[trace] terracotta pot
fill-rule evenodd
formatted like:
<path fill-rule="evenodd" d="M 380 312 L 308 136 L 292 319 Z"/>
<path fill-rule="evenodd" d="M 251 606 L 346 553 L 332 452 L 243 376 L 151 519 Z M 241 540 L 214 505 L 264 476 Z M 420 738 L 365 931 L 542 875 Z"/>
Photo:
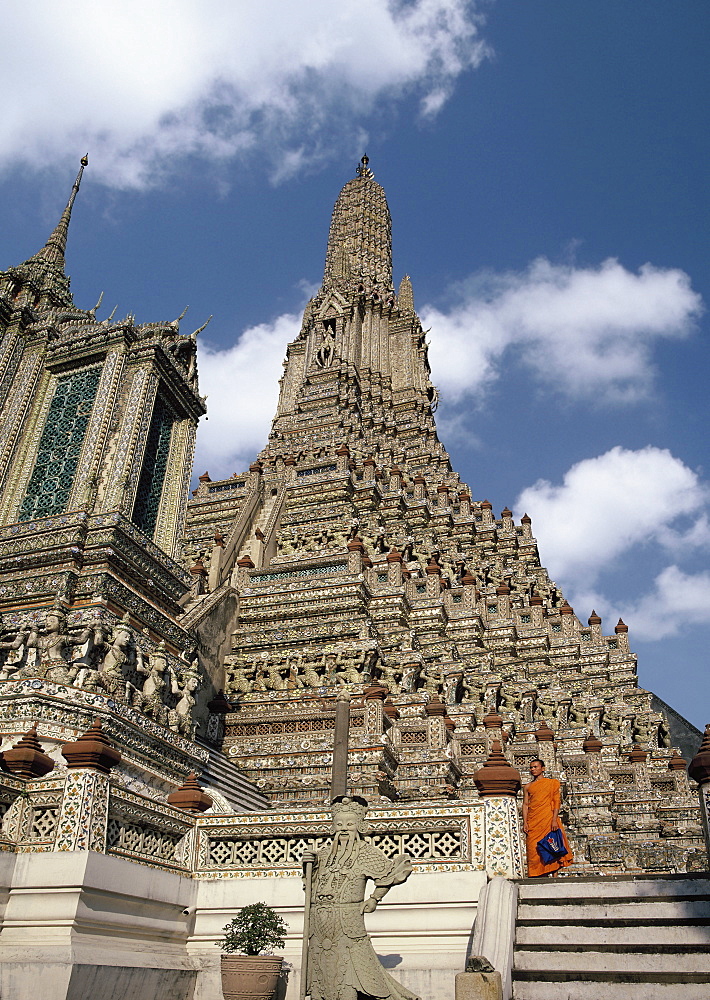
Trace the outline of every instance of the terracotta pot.
<path fill-rule="evenodd" d="M 283 959 L 279 956 L 253 956 L 222 954 L 221 962 L 222 989 L 225 1000 L 273 1000 L 276 994 Z"/>

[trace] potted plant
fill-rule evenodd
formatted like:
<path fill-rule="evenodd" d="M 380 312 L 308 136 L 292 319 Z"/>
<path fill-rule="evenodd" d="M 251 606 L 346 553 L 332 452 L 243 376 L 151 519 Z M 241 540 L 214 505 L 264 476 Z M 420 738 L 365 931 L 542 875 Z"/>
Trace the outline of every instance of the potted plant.
<path fill-rule="evenodd" d="M 222 949 L 221 964 L 222 987 L 225 1000 L 242 1000 L 247 997 L 263 1000 L 271 1000 L 275 997 L 282 968 L 282 957 L 271 954 L 274 948 L 284 946 L 287 923 L 269 906 L 261 901 L 239 909 L 238 913 L 223 929 L 223 937 L 215 943 Z"/>

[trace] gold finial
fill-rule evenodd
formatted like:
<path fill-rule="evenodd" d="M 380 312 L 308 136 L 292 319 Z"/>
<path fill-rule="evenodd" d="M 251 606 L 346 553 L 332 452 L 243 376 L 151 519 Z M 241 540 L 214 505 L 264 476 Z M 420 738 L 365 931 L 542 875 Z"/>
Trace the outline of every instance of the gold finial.
<path fill-rule="evenodd" d="M 359 177 L 373 178 L 374 175 L 368 166 L 369 162 L 369 157 L 365 153 L 361 159 L 360 163 L 357 167 L 356 172 Z"/>
<path fill-rule="evenodd" d="M 87 167 L 89 162 L 88 157 L 88 153 L 82 157 L 80 162 L 82 167 Z"/>

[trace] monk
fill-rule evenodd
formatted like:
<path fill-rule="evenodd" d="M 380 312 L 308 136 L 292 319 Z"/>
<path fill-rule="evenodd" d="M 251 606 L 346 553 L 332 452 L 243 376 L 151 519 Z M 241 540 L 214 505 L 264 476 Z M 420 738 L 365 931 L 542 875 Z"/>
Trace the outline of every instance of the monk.
<path fill-rule="evenodd" d="M 559 869 L 571 865 L 573 861 L 573 856 L 563 827 L 559 819 L 560 799 L 560 784 L 558 780 L 544 777 L 545 763 L 539 758 L 532 761 L 529 769 L 533 779 L 523 787 L 523 828 L 527 838 L 528 877 L 537 877 L 547 875 L 556 875 Z M 567 854 L 548 864 L 543 863 L 537 848 L 537 843 L 551 831 L 560 829 L 567 848 Z"/>

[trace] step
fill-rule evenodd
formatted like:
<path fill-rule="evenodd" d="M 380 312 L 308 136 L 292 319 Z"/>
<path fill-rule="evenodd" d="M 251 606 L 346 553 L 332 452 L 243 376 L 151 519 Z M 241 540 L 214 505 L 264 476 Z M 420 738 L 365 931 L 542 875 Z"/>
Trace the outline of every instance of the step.
<path fill-rule="evenodd" d="M 710 983 L 710 956 L 705 949 L 681 953 L 665 953 L 601 950 L 529 951 L 516 949 L 514 961 L 514 975 L 524 970 L 537 974 L 549 972 L 579 976 L 586 979 L 592 969 L 597 974 L 611 977 L 620 973 L 629 976 L 675 975 L 681 979 L 689 974 L 698 975 L 703 974 Z"/>
<path fill-rule="evenodd" d="M 544 947 L 606 945 L 611 941 L 620 946 L 645 945 L 655 950 L 666 945 L 673 947 L 676 941 L 679 947 L 707 947 L 710 951 L 710 920 L 700 924 L 693 922 L 689 925 L 680 924 L 675 920 L 663 922 L 644 922 L 619 925 L 609 924 L 574 924 L 562 925 L 542 923 L 518 924 L 515 937 L 516 947 L 546 946 Z"/>
<path fill-rule="evenodd" d="M 513 1000 L 708 1000 L 708 981 L 696 983 L 667 983 L 649 982 L 627 983 L 593 981 L 577 982 L 545 980 L 543 981 L 514 981 L 513 986 Z"/>
<path fill-rule="evenodd" d="M 710 900 L 698 898 L 696 899 L 666 900 L 658 899 L 642 901 L 634 900 L 611 902 L 566 899 L 558 901 L 548 900 L 539 903 L 519 902 L 517 914 L 518 921 L 546 921 L 552 923 L 586 924 L 612 920 L 635 924 L 647 920 L 652 922 L 662 919 L 684 921 L 710 919 Z"/>
<path fill-rule="evenodd" d="M 654 898 L 680 896 L 706 896 L 710 899 L 710 881 L 707 877 L 697 878 L 690 878 L 686 876 L 663 879 L 657 877 L 628 879 L 624 878 L 615 878 L 588 880 L 583 878 L 567 879 L 550 879 L 519 882 L 519 899 L 525 901 L 548 898 L 561 899 L 590 899 L 595 897 Z"/>

